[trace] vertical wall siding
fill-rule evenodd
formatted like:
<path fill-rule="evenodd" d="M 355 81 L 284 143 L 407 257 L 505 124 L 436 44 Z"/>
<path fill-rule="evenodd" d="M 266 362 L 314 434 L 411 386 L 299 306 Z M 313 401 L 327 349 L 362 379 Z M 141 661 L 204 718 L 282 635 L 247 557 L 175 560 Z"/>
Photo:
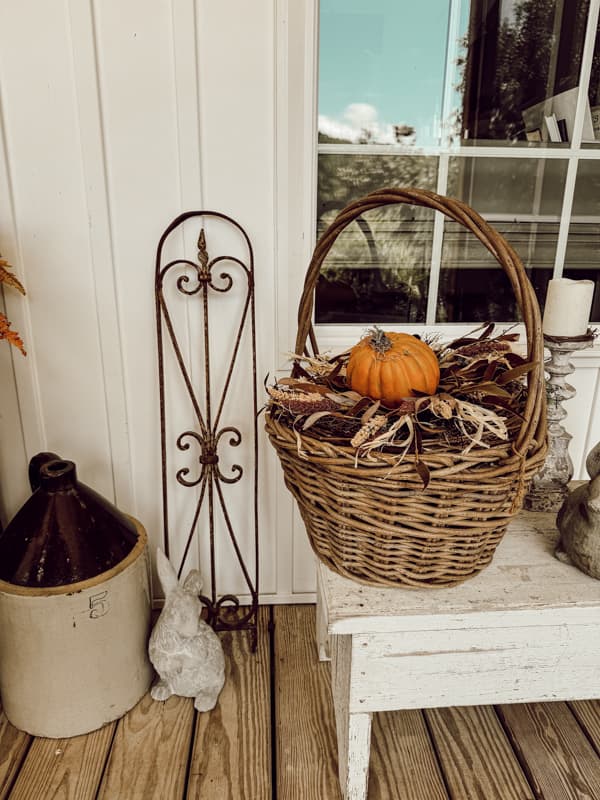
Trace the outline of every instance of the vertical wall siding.
<path fill-rule="evenodd" d="M 0 513 L 5 524 L 28 495 L 25 466 L 33 453 L 48 447 L 77 462 L 80 478 L 144 522 L 154 546 L 161 543 L 159 411 L 154 308 L 154 257 L 159 236 L 174 217 L 187 210 L 218 210 L 235 218 L 248 232 L 255 250 L 259 382 L 272 369 L 278 348 L 275 310 L 275 4 L 226 0 L 217 4 L 196 0 L 148 1 L 81 0 L 26 0 L 18 5 L 1 0 L 0 61 L 2 138 L 0 142 L 0 251 L 11 260 L 29 291 L 25 300 L 6 292 L 6 305 L 11 319 L 27 341 L 27 360 L 3 346 L 0 356 L 2 407 L 0 418 Z M 290 507 L 274 456 L 261 434 L 261 594 L 289 600 L 292 588 L 277 580 L 278 542 L 292 535 L 290 529 L 275 534 L 278 496 Z M 249 377 L 235 375 L 224 413 L 235 415 L 249 445 L 253 421 L 247 405 Z M 230 351 L 228 313 L 212 315 L 215 389 L 220 388 Z M 177 320 L 196 381 L 201 377 L 200 322 L 183 305 Z M 232 500 L 232 516 L 248 555 L 251 551 L 251 488 Z M 244 592 L 226 545 L 221 546 L 220 590 Z M 178 502 L 172 534 L 173 549 L 181 553 L 184 530 L 179 526 L 195 499 Z M 175 413 L 190 414 L 171 370 L 170 402 Z M 193 258 L 198 230 L 189 228 L 172 247 L 178 256 L 185 245 Z M 208 233 L 208 247 L 229 247 L 217 230 Z M 251 454 L 248 448 L 232 460 L 250 469 Z M 206 547 L 192 550 L 189 566 L 206 556 Z M 242 341 L 242 357 L 249 363 L 249 338 Z M 183 455 L 172 446 L 173 463 Z"/>
<path fill-rule="evenodd" d="M 24 501 L 28 493 L 23 481 L 26 468 L 26 456 L 27 444 L 21 416 L 26 413 L 35 420 L 41 420 L 37 410 L 37 389 L 34 372 L 31 368 L 32 360 L 24 358 L 13 349 L 0 342 L 0 399 L 0 522 L 5 522 L 11 514 L 13 509 Z M 0 129 L 0 187 L 5 188 L 0 193 L 0 222 L 2 234 L 0 241 L 3 256 L 13 263 L 19 263 L 19 249 L 15 224 L 11 180 L 8 164 L 6 140 L 3 125 Z M 29 343 L 31 329 L 27 304 L 20 294 L 7 292 L 6 303 L 2 295 L 0 302 L 4 312 Z M 17 374 L 22 386 L 27 386 L 27 402 L 21 402 L 17 394 Z M 33 449 L 37 449 L 42 440 L 40 432 L 36 431 L 37 435 L 29 443 Z M 2 95 L 0 90 L 0 121 L 3 117 Z"/>
<path fill-rule="evenodd" d="M 207 209 L 232 215 L 249 233 L 255 254 L 259 396 L 265 376 L 284 365 L 284 354 L 293 348 L 297 301 L 311 247 L 314 153 L 313 108 L 314 3 L 276 0 L 249 3 L 245 0 L 59 0 L 0 0 L 0 251 L 14 264 L 28 291 L 27 299 L 7 290 L 4 300 L 9 317 L 27 342 L 27 359 L 5 345 L 0 348 L 0 516 L 4 524 L 27 497 L 26 462 L 37 451 L 50 448 L 77 462 L 81 479 L 139 518 L 147 528 L 153 547 L 161 542 L 160 455 L 153 274 L 156 245 L 161 232 L 181 211 Z M 314 589 L 313 555 L 260 424 L 261 593 L 265 600 L 309 599 Z M 599 357 L 589 352 L 576 360 L 580 367 L 572 380 L 579 394 L 568 406 L 573 458 L 579 476 L 588 450 L 600 439 Z M 177 321 L 195 385 L 202 387 L 201 323 L 178 297 Z M 230 351 L 228 318 L 236 315 L 231 304 L 212 317 L 214 382 L 220 388 Z M 225 408 L 249 439 L 252 419 L 241 403 L 248 394 L 248 377 L 236 372 Z M 251 492 L 232 498 L 232 514 L 246 553 L 251 551 Z M 195 498 L 173 494 L 173 552 L 182 552 L 186 523 Z M 225 541 L 220 546 L 220 589 L 244 592 Z M 190 414 L 174 371 L 169 370 L 168 400 L 179 419 Z M 184 245 L 193 256 L 197 229 L 188 225 L 168 251 L 179 256 Z M 221 236 L 218 226 L 207 231 L 209 245 L 235 249 L 239 243 Z M 193 549 L 190 563 L 206 563 L 206 545 Z M 250 469 L 249 445 L 232 460 Z M 184 456 L 171 444 L 170 456 L 178 469 Z M 248 337 L 242 343 L 242 357 L 249 360 Z"/>
<path fill-rule="evenodd" d="M 89 222 L 86 205 L 79 120 L 71 54 L 71 34 L 66 4 L 27 1 L 4 9 L 0 37 L 5 171 L 10 174 L 11 216 L 1 224 L 15 232 L 15 248 L 9 255 L 28 289 L 27 313 L 30 323 L 22 329 L 28 346 L 27 368 L 33 377 L 19 386 L 19 401 L 23 397 L 22 420 L 26 443 L 60 450 L 81 461 L 85 453 L 91 479 L 102 493 L 113 493 L 102 359 L 99 334 L 95 287 L 90 255 Z M 39 402 L 32 401 L 29 395 L 33 390 Z"/>

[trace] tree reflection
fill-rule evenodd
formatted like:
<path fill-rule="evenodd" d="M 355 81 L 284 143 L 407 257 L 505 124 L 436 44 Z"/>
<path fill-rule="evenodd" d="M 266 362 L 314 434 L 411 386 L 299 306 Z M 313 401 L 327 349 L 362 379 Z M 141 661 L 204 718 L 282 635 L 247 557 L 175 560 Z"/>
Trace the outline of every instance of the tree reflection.
<path fill-rule="evenodd" d="M 498 0 L 480 0 L 472 2 L 468 36 L 466 41 L 467 57 L 459 66 L 461 70 L 459 90 L 463 97 L 462 136 L 471 139 L 522 140 L 526 138 L 522 112 L 535 104 L 578 85 L 589 0 L 570 0 L 566 2 L 551 0 L 517 0 L 512 9 Z"/>
<path fill-rule="evenodd" d="M 407 206 L 393 206 L 372 210 L 350 225 L 338 238 L 324 262 L 316 297 L 316 322 L 424 322 L 431 257 L 433 214 L 431 210 Z M 324 154 L 319 157 L 317 237 L 321 235 L 339 211 L 349 203 L 374 190 L 388 186 L 401 187 L 413 186 L 435 190 L 437 181 L 437 158 L 421 156 L 339 155 Z"/>

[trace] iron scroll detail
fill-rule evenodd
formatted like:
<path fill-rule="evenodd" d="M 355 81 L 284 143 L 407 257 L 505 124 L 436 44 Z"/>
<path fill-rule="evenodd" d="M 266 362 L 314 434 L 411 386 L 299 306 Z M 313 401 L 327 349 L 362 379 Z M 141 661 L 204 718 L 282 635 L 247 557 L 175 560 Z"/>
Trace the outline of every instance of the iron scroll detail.
<path fill-rule="evenodd" d="M 155 270 L 155 293 L 161 437 L 161 465 L 164 551 L 169 558 L 172 547 L 170 528 L 170 498 L 174 489 L 193 490 L 194 498 L 177 573 L 181 577 L 193 543 L 201 534 L 199 527 L 202 514 L 207 521 L 210 556 L 210 593 L 200 595 L 208 623 L 216 630 L 249 630 L 251 650 L 256 651 L 257 637 L 259 561 L 258 542 L 258 401 L 256 379 L 256 340 L 253 250 L 247 233 L 235 220 L 219 212 L 191 211 L 180 215 L 165 229 L 158 243 Z M 231 349 L 220 394 L 215 392 L 214 372 L 211 368 L 211 311 L 221 297 L 235 289 L 241 306 L 237 327 L 227 315 L 219 315 L 219 337 L 223 337 L 226 325 L 232 328 L 226 332 Z M 218 535 L 227 540 L 247 591 L 248 602 L 231 593 L 219 594 L 217 584 Z M 250 489 L 252 509 L 248 509 L 248 524 L 252 529 L 252 545 L 246 541 L 245 556 L 228 507 L 228 496 L 222 487 L 236 484 Z M 237 420 L 223 422 L 234 373 L 242 369 L 249 371 L 252 388 L 245 408 L 238 402 L 235 407 L 251 422 L 251 430 L 245 441 Z M 174 418 L 165 373 L 173 359 L 181 377 L 190 417 L 183 431 L 173 436 Z M 208 224 L 234 232 L 240 241 L 245 257 L 221 255 L 211 259 L 208 252 L 205 228 Z M 184 223 L 193 224 L 197 221 L 199 225 L 196 260 L 186 257 L 163 261 L 165 245 L 183 231 Z M 196 348 L 188 330 L 186 356 L 182 345 L 176 313 L 202 320 L 201 340 Z M 246 468 L 237 463 L 229 464 L 222 453 L 245 444 Z M 202 347 L 202 387 L 199 391 L 191 365 Z M 249 334 L 251 361 L 242 363 L 240 356 L 242 336 Z M 195 464 L 186 466 L 177 463 L 177 453 L 184 454 Z M 173 303 L 173 296 L 185 299 L 185 303 Z M 222 524 L 217 531 L 217 512 Z M 253 567 L 247 566 L 249 552 Z M 248 468 L 248 453 L 253 463 Z"/>

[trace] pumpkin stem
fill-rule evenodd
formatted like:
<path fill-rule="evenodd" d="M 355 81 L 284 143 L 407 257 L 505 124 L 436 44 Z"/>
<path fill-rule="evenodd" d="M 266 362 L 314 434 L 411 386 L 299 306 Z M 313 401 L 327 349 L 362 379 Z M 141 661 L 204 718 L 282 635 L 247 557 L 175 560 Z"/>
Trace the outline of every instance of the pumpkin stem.
<path fill-rule="evenodd" d="M 375 326 L 369 330 L 370 336 L 370 346 L 379 353 L 382 354 L 386 352 L 392 348 L 392 343 L 383 330 L 377 326 Z"/>

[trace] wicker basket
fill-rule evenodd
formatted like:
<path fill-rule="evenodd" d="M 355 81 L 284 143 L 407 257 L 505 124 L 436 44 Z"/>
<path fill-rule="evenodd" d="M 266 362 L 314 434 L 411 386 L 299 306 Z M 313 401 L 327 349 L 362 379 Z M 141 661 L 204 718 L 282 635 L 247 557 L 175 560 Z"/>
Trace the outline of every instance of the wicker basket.
<path fill-rule="evenodd" d="M 392 454 L 380 453 L 375 460 L 357 459 L 355 450 L 301 434 L 302 457 L 298 454 L 298 434 L 267 412 L 266 429 L 282 463 L 286 485 L 296 499 L 314 552 L 328 567 L 342 575 L 367 584 L 412 587 L 456 585 L 480 572 L 491 560 L 511 518 L 519 511 L 533 474 L 541 468 L 547 449 L 542 337 L 539 306 L 520 259 L 505 239 L 464 203 L 423 190 L 393 188 L 377 190 L 344 208 L 317 243 L 307 274 L 299 308 L 296 353 L 305 353 L 309 339 L 314 353 L 318 352 L 311 321 L 315 286 L 322 263 L 341 231 L 359 216 L 372 209 L 393 204 L 411 204 L 435 209 L 466 228 L 490 251 L 508 275 L 525 324 L 529 359 L 537 363 L 527 377 L 528 389 L 523 422 L 513 440 L 492 449 L 476 448 L 467 453 L 448 451 L 420 455 L 430 470 L 430 482 L 425 490 L 414 466 L 414 457 L 407 456 L 400 464 Z"/>

